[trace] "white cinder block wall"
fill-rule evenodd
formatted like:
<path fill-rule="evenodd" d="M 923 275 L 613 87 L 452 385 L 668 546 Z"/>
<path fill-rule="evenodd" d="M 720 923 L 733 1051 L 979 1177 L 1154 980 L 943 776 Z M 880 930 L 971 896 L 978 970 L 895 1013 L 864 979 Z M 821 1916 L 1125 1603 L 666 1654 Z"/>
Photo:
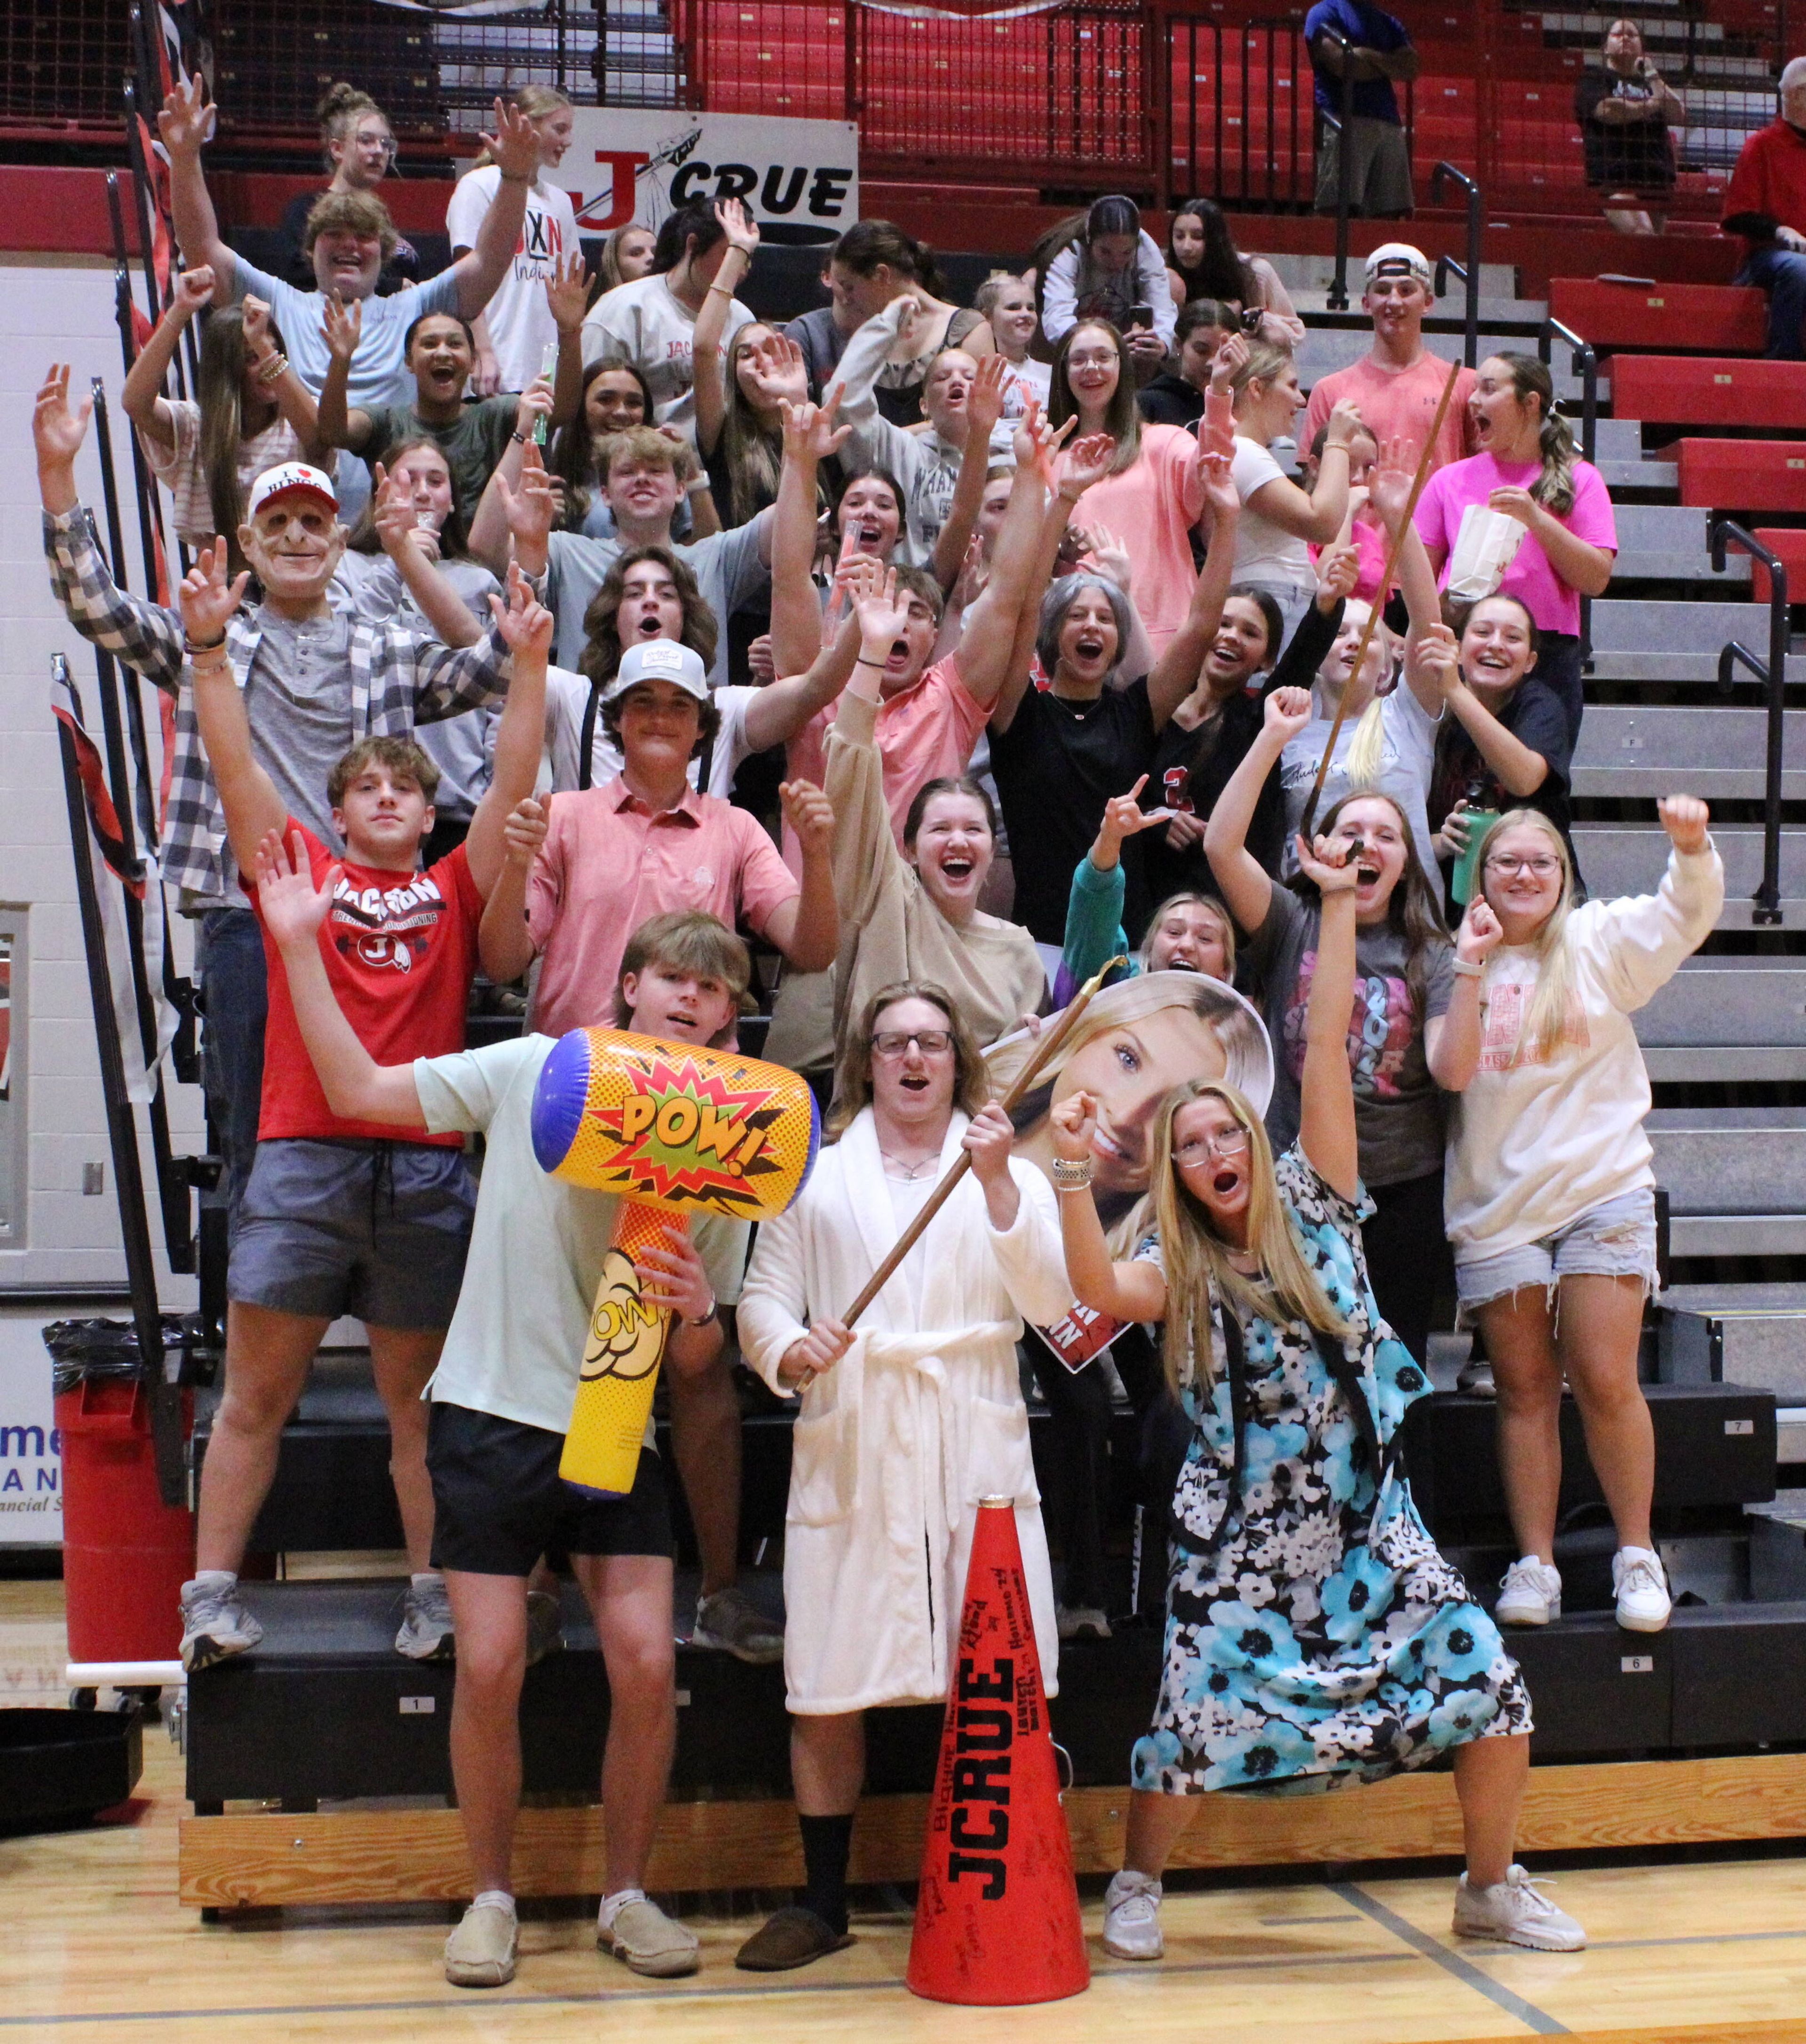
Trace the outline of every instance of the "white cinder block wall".
<path fill-rule="evenodd" d="M 29 425 L 33 394 L 51 361 L 70 361 L 79 389 L 100 375 L 111 402 L 130 586 L 143 588 L 128 451 L 117 399 L 123 376 L 109 266 L 86 257 L 0 256 L 0 915 L 25 911 L 25 965 L 13 1012 L 14 1098 L 22 1092 L 28 1137 L 23 1227 L 0 1245 L 0 1297 L 50 1285 L 117 1283 L 125 1275 L 48 677 L 52 652 L 66 652 L 98 737 L 98 701 L 92 654 L 63 618 L 48 589 Z M 173 1138 L 178 1153 L 201 1147 L 198 1089 L 174 1087 L 171 1097 Z M 79 475 L 85 499 L 100 513 L 99 470 L 91 438 Z M 193 1283 L 163 1270 L 164 1305 L 177 1311 L 193 1305 Z M 153 1246 L 162 1266 L 162 1243 L 147 1143 L 144 1151 Z M 82 1166 L 98 1159 L 105 1162 L 102 1195 L 83 1196 Z M 189 925 L 173 916 L 178 969 L 187 971 L 190 955 Z M 158 721 L 155 691 L 144 690 L 153 747 Z"/>

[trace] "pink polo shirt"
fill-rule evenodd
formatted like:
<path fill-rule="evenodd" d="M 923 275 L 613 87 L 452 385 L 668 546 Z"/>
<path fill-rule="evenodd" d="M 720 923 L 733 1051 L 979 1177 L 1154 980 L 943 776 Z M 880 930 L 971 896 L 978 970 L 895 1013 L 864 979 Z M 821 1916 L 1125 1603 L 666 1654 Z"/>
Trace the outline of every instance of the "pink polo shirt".
<path fill-rule="evenodd" d="M 527 905 L 529 932 L 543 955 L 532 1024 L 538 1031 L 556 1037 L 575 1028 L 612 1024 L 619 965 L 629 939 L 643 920 L 668 910 L 703 910 L 732 928 L 742 921 L 763 935 L 773 912 L 801 891 L 762 828 L 750 814 L 689 788 L 677 807 L 654 813 L 618 777 L 600 786 L 552 796 L 548 834 L 529 878 Z"/>

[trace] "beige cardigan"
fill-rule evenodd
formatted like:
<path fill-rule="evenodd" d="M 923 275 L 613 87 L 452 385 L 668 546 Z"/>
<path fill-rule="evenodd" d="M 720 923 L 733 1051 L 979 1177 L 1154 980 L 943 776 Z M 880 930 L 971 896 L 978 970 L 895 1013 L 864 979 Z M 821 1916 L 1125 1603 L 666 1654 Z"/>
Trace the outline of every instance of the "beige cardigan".
<path fill-rule="evenodd" d="M 1009 1032 L 1043 1004 L 1046 979 L 1039 954 L 1026 929 L 980 912 L 962 928 L 947 920 L 896 847 L 884 793 L 881 761 L 875 741 L 876 705 L 849 690 L 843 693 L 827 736 L 825 787 L 835 814 L 833 866 L 842 936 L 835 970 L 835 1028 L 837 1041 L 873 994 L 888 984 L 909 978 L 934 981 L 950 993 L 981 1047 Z"/>

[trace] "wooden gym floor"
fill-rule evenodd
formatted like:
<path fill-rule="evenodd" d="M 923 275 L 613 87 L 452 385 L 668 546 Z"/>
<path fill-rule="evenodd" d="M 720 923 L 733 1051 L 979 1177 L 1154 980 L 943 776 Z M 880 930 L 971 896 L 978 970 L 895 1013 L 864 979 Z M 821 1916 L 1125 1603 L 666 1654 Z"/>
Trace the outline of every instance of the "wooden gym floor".
<path fill-rule="evenodd" d="M 1160 1967 L 1110 1961 L 1095 1942 L 1102 1904 L 1087 1900 L 1095 1982 L 1086 1996 L 1033 2011 L 955 2010 L 916 2000 L 902 1984 L 911 1924 L 903 1911 L 859 1915 L 857 1946 L 801 1973 L 766 1981 L 734 1972 L 730 1954 L 755 1919 L 702 1906 L 687 1913 L 703 1939 L 704 1969 L 689 1981 L 640 1981 L 595 1953 L 587 1914 L 536 1911 L 523 1923 L 520 1972 L 510 1988 L 481 1995 L 445 1988 L 437 1964 L 447 1913 L 433 1906 L 263 1912 L 210 1927 L 174 1901 L 182 1764 L 160 1726 L 151 1725 L 137 1796 L 115 1821 L 76 1831 L 0 1839 L 0 2034 L 83 2044 L 201 2038 L 209 2044 L 312 2039 L 359 2044 L 426 2037 L 520 2044 L 595 2037 L 600 2016 L 612 2038 L 707 2044 L 863 2034 L 864 2044 L 957 2037 L 962 2044 L 1003 2044 L 1032 2021 L 1037 2044 L 1063 2044 L 1131 2025 L 1137 2044 L 1426 2044 L 1567 2034 L 1632 2044 L 1750 2044 L 1806 2037 L 1806 1855 L 1562 1871 L 1556 1898 L 1587 1925 L 1593 1942 L 1585 1954 L 1561 1957 L 1455 1943 L 1449 1934 L 1452 1876 L 1317 1882 L 1285 1877 L 1174 1896 L 1165 1907 L 1168 1958 Z M 63 1645 L 59 1584 L 0 1582 L 0 1705 L 60 1702 Z"/>

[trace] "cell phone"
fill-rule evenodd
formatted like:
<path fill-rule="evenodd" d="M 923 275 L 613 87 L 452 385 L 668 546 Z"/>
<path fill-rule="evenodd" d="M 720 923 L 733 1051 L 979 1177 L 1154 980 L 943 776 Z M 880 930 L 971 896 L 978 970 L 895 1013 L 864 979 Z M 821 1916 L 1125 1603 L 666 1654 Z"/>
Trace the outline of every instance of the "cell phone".
<path fill-rule="evenodd" d="M 1153 323 L 1152 309 L 1146 304 L 1137 304 L 1131 306 L 1127 316 L 1126 327 L 1130 329 L 1139 328 L 1151 328 Z"/>

